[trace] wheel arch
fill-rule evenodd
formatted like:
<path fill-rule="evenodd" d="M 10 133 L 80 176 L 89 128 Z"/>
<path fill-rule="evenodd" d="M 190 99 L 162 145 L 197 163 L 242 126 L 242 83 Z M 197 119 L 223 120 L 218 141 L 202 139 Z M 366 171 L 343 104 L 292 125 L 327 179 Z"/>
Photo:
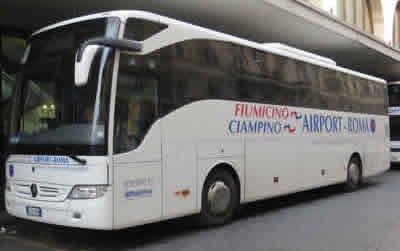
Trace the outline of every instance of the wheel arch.
<path fill-rule="evenodd" d="M 241 182 L 239 176 L 237 172 L 234 168 L 232 164 L 228 162 L 221 162 L 219 163 L 218 163 L 210 169 L 203 183 L 203 185 L 210 175 L 211 175 L 219 170 L 225 170 L 229 172 L 231 174 L 239 188 L 239 195 L 241 191 Z"/>

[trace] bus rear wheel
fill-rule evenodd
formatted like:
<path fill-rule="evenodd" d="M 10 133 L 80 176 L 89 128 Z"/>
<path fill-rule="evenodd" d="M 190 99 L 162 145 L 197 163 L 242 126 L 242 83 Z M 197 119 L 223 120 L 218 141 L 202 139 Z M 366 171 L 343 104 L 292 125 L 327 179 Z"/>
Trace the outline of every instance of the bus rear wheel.
<path fill-rule="evenodd" d="M 224 170 L 217 170 L 210 174 L 205 183 L 203 187 L 202 194 L 202 207 L 201 212 L 199 216 L 199 221 L 200 225 L 210 226 L 214 226 L 224 224 L 232 219 L 238 207 L 239 203 L 239 189 L 232 175 L 228 171 Z"/>
<path fill-rule="evenodd" d="M 362 177 L 361 162 L 358 158 L 354 157 L 349 161 L 349 164 L 347 170 L 347 179 L 345 185 L 345 190 L 349 192 L 356 190 L 361 185 Z"/>

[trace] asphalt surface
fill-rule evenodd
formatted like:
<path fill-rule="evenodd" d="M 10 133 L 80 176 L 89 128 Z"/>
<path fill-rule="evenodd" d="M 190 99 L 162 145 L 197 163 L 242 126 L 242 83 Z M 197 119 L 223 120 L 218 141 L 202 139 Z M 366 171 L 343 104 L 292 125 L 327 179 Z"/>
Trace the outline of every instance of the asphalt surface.
<path fill-rule="evenodd" d="M 161 250 L 166 251 L 235 250 L 285 251 L 289 250 L 298 251 L 332 251 L 337 250 L 344 251 L 371 250 L 375 251 L 392 250 L 400 251 L 400 170 L 396 169 L 367 181 L 360 190 L 352 193 L 344 193 L 340 186 L 332 186 L 324 188 L 249 204 L 244 206 L 237 218 L 230 224 L 216 228 L 205 229 L 194 226 L 192 217 L 143 226 L 114 232 L 82 230 L 58 227 L 24 221 L 20 220 L 0 218 L 0 251 L 27 250 L 31 251 L 48 250 L 58 251 L 77 250 L 81 251 L 96 250 Z"/>

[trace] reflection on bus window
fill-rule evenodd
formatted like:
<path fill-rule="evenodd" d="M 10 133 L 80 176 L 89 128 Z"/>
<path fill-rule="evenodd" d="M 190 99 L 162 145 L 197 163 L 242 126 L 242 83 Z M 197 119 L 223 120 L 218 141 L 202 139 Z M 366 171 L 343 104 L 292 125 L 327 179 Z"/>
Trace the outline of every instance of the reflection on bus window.
<path fill-rule="evenodd" d="M 158 113 L 158 79 L 154 76 L 150 75 L 143 75 L 143 71 L 138 71 L 138 67 L 128 65 L 134 59 L 128 59 L 132 56 L 122 55 L 121 59 L 119 76 L 117 88 L 115 115 L 114 140 L 114 153 L 122 153 L 136 149 L 140 144 L 151 126 L 155 120 Z"/>

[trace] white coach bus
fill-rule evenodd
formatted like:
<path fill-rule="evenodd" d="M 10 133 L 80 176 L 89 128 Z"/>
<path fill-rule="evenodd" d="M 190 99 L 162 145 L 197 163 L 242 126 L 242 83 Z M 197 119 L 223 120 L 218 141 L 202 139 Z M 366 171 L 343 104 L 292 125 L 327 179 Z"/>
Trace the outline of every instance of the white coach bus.
<path fill-rule="evenodd" d="M 331 60 L 278 44 L 259 44 L 143 11 L 116 11 L 77 18 L 45 28 L 33 34 L 23 60 L 23 67 L 13 100 L 9 157 L 6 164 L 6 208 L 11 215 L 39 222 L 91 229 L 119 229 L 197 213 L 204 224 L 213 225 L 229 222 L 240 204 L 336 183 L 345 183 L 349 191 L 357 188 L 363 178 L 381 173 L 389 168 L 390 157 L 389 124 L 386 101 L 386 84 L 383 80 L 338 67 Z"/>
<path fill-rule="evenodd" d="M 392 82 L 388 84 L 389 107 L 390 132 L 391 148 L 391 162 L 395 164 L 400 163 L 400 82 Z"/>

